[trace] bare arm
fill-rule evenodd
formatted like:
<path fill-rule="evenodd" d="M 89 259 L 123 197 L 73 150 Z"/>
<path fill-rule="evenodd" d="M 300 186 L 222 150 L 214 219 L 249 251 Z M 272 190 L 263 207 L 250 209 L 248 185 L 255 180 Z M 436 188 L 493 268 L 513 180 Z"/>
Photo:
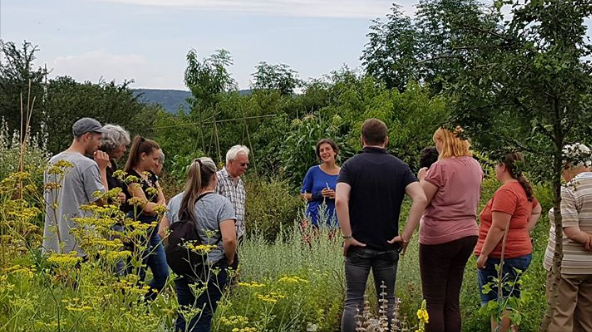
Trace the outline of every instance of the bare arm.
<path fill-rule="evenodd" d="M 133 183 L 129 185 L 128 186 L 128 190 L 132 196 L 133 197 L 138 198 L 144 201 L 145 202 L 142 206 L 141 204 L 142 212 L 148 215 L 155 215 L 154 209 L 156 206 L 163 205 L 161 204 L 150 202 L 148 201 L 146 196 L 141 187 L 138 183 Z"/>
<path fill-rule="evenodd" d="M 541 205 L 537 203 L 537 205 L 532 211 L 531 215 L 528 220 L 527 226 L 526 226 L 528 231 L 530 232 L 533 230 L 537 223 L 541 215 L 542 209 Z"/>
<path fill-rule="evenodd" d="M 571 226 L 569 227 L 564 227 L 563 229 L 564 233 L 567 237 L 573 241 L 586 245 L 587 242 L 590 241 L 591 234 L 589 234 L 581 230 L 579 226 Z"/>
<path fill-rule="evenodd" d="M 160 185 L 158 181 L 155 184 L 158 191 L 157 198 L 158 196 L 157 204 L 162 205 L 166 205 L 166 200 L 164 194 Z"/>
<path fill-rule="evenodd" d="M 502 239 L 507 227 L 509 227 L 509 223 L 512 215 L 504 212 L 497 212 L 493 211 L 492 214 L 492 224 L 489 231 L 487 235 L 479 257 L 477 263 L 479 269 L 483 269 L 490 253 L 492 252 Z"/>
<path fill-rule="evenodd" d="M 163 216 L 160 222 L 159 227 L 158 234 L 163 241 L 164 241 L 165 245 L 168 244 L 168 238 L 167 233 L 168 229 L 170 226 L 170 222 L 166 216 Z"/>
<path fill-rule="evenodd" d="M 222 238 L 222 242 L 225 256 L 227 259 L 229 267 L 234 263 L 234 258 L 237 246 L 237 242 L 235 226 L 235 219 L 229 219 L 221 222 L 220 225 L 220 230 Z"/>
<path fill-rule="evenodd" d="M 405 190 L 407 195 L 411 197 L 412 203 L 405 227 L 401 235 L 398 235 L 388 242 L 392 244 L 397 242 L 401 243 L 402 249 L 405 250 L 407 245 L 412 237 L 415 230 L 416 230 L 422 215 L 427 205 L 427 199 L 421 185 L 417 182 L 414 182 L 406 186 Z"/>
<path fill-rule="evenodd" d="M 427 181 L 423 180 L 420 182 L 423 190 L 425 194 L 426 200 L 426 206 L 430 204 L 438 189 L 438 187 Z"/>
<path fill-rule="evenodd" d="M 336 195 L 335 208 L 340 226 L 344 239 L 344 256 L 346 255 L 348 250 L 350 246 L 365 246 L 365 244 L 358 242 L 353 236 L 350 222 L 349 209 L 349 201 L 351 189 L 351 185 L 341 182 L 336 185 Z"/>

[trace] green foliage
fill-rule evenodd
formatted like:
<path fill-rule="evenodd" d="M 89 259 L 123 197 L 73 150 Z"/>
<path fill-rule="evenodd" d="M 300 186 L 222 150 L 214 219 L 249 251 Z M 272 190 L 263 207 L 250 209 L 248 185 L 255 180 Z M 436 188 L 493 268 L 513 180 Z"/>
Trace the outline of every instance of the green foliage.
<path fill-rule="evenodd" d="M 302 81 L 298 77 L 298 73 L 285 64 L 271 65 L 263 61 L 256 66 L 256 72 L 252 74 L 254 81 L 251 85 L 252 90 L 277 90 L 283 95 L 289 95 L 293 93 L 295 89 L 302 85 Z"/>
<path fill-rule="evenodd" d="M 3 58 L 0 64 L 0 116 L 6 123 L 9 132 L 24 132 L 25 128 L 25 124 L 21 122 L 21 108 L 30 107 L 37 108 L 43 101 L 43 84 L 47 77 L 48 73 L 46 68 L 34 68 L 35 55 L 39 50 L 38 46 L 31 44 L 30 42 L 24 41 L 20 49 L 12 42 L 7 42 L 0 40 L 0 54 Z M 32 118 L 30 126 L 32 132 L 39 132 L 41 125 L 41 118 L 36 116 Z"/>
<path fill-rule="evenodd" d="M 281 152 L 280 154 L 283 167 L 283 175 L 290 179 L 293 186 L 298 188 L 302 183 L 303 179 L 309 167 L 319 163 L 315 150 L 316 145 L 319 140 L 325 138 L 333 139 L 341 150 L 336 163 L 340 164 L 341 156 L 351 156 L 352 154 L 346 143 L 347 136 L 341 136 L 343 129 L 343 121 L 339 115 L 335 115 L 329 121 L 313 115 L 307 115 L 301 120 L 296 119 L 292 123 L 292 129 L 281 146 Z"/>
<path fill-rule="evenodd" d="M 113 81 L 108 83 L 101 81 L 97 85 L 89 82 L 79 83 L 68 77 L 59 77 L 50 81 L 46 86 L 46 91 L 44 100 L 40 107 L 44 124 L 47 131 L 48 150 L 53 153 L 57 153 L 67 148 L 72 142 L 71 126 L 78 119 L 82 117 L 92 117 L 104 124 L 111 123 L 120 125 L 133 134 L 140 134 L 146 136 L 151 136 L 154 119 L 158 109 L 154 106 L 149 106 L 139 103 L 129 86 L 130 82 L 125 82 L 119 86 Z"/>
<path fill-rule="evenodd" d="M 278 236 L 283 230 L 290 229 L 295 221 L 299 221 L 300 209 L 304 206 L 299 197 L 292 194 L 287 182 L 274 179 L 257 181 L 252 177 L 245 182 L 247 196 L 246 207 L 246 225 L 247 231 L 251 234 L 261 234 L 268 241 L 275 241 Z"/>

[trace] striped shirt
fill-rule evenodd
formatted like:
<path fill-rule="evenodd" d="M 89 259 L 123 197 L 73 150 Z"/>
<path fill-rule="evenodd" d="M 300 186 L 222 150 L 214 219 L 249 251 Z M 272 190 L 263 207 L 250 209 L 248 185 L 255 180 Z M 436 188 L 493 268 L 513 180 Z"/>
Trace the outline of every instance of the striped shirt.
<path fill-rule="evenodd" d="M 244 184 L 241 178 L 239 177 L 236 185 L 233 178 L 224 167 L 224 168 L 217 172 L 217 177 L 218 181 L 216 189 L 217 193 L 222 195 L 229 199 L 235 208 L 236 220 L 237 238 L 241 238 L 245 233 L 245 227 L 244 222 L 246 194 Z"/>
<path fill-rule="evenodd" d="M 581 231 L 592 234 L 592 172 L 585 172 L 579 174 L 566 185 L 562 187 L 561 194 L 562 199 L 561 206 L 562 223 L 563 227 L 579 226 Z M 592 274 L 592 252 L 585 250 L 584 245 L 568 238 L 564 232 L 563 237 L 563 256 L 561 268 L 561 274 Z M 549 212 L 550 222 L 551 226 L 548 245 L 545 253 L 544 264 L 545 269 L 550 270 L 553 264 L 553 258 L 555 246 L 555 240 L 554 213 L 552 208 Z"/>

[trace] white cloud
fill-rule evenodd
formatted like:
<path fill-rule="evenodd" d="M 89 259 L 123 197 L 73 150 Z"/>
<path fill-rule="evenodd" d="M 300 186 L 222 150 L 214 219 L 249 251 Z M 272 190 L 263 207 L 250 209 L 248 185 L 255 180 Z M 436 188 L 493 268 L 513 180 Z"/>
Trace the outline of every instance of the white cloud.
<path fill-rule="evenodd" d="M 169 70 L 163 66 L 159 66 L 149 61 L 143 56 L 135 54 L 113 54 L 105 50 L 97 50 L 77 55 L 59 56 L 48 63 L 49 69 L 53 69 L 51 75 L 52 77 L 61 76 L 69 76 L 80 82 L 85 81 L 89 81 L 95 83 L 101 78 L 108 82 L 114 80 L 118 83 L 123 83 L 124 80 L 134 80 L 133 87 L 143 87 L 183 89 L 183 73 Z"/>
<path fill-rule="evenodd" d="M 167 7 L 201 10 L 224 11 L 258 14 L 303 17 L 327 17 L 350 18 L 371 18 L 382 17 L 389 12 L 393 0 L 92 0 L 98 1 L 129 4 L 133 5 Z M 413 6 L 418 0 L 401 0 L 396 2 L 403 6 L 403 11 L 410 14 L 414 12 Z"/>

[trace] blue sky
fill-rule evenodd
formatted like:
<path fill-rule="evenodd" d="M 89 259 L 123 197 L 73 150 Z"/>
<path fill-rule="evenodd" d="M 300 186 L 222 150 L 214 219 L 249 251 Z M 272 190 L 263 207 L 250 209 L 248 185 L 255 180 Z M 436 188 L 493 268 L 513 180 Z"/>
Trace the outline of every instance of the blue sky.
<path fill-rule="evenodd" d="M 319 77 L 346 64 L 353 69 L 360 65 L 359 57 L 367 40 L 366 36 L 372 19 L 385 16 L 389 11 L 393 0 L 0 0 L 0 38 L 18 43 L 27 40 L 39 46 L 37 65 L 47 64 L 53 76 L 68 75 L 79 81 L 97 82 L 101 77 L 108 81 L 134 80 L 133 88 L 156 88 L 185 89 L 182 76 L 186 65 L 185 56 L 192 47 L 203 57 L 223 48 L 230 51 L 235 63 L 230 70 L 242 90 L 248 87 L 251 76 L 260 60 L 272 64 L 285 63 L 297 71 L 303 79 Z M 417 0 L 397 1 L 407 14 L 412 14 Z"/>

